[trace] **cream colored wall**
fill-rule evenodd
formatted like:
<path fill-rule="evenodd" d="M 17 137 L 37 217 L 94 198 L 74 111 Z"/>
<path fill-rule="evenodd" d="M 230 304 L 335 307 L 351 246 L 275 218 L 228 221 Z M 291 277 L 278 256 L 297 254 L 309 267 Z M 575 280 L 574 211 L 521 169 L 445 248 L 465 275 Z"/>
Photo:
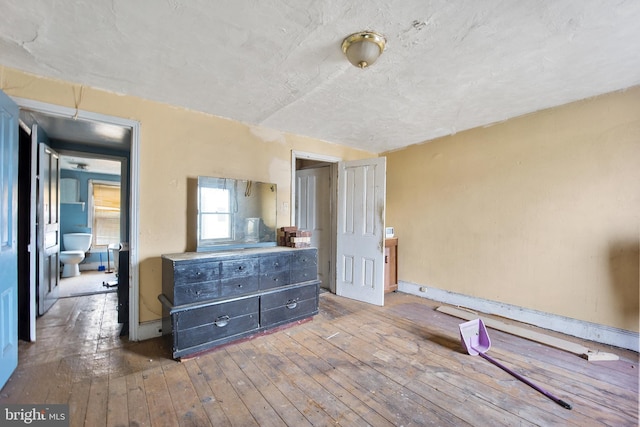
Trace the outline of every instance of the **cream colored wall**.
<path fill-rule="evenodd" d="M 405 281 L 632 331 L 638 331 L 639 319 L 640 154 L 640 87 L 528 115 L 486 128 L 480 128 L 387 154 L 387 225 L 394 225 L 399 241 L 399 280 Z"/>
<path fill-rule="evenodd" d="M 376 156 L 371 153 L 313 139 L 261 128 L 255 128 L 230 120 L 129 96 L 120 95 L 99 90 L 70 83 L 43 78 L 0 66 L 0 88 L 9 95 L 82 110 L 139 121 L 141 125 L 140 158 L 140 184 L 139 189 L 140 207 L 139 254 L 140 318 L 142 322 L 161 318 L 161 307 L 157 297 L 161 290 L 161 254 L 191 250 L 187 228 L 188 216 L 193 210 L 187 203 L 188 184 L 200 175 L 231 177 L 276 183 L 278 187 L 278 225 L 289 225 L 290 211 L 282 209 L 282 201 L 290 202 L 291 182 L 291 150 L 321 154 L 350 160 Z"/>

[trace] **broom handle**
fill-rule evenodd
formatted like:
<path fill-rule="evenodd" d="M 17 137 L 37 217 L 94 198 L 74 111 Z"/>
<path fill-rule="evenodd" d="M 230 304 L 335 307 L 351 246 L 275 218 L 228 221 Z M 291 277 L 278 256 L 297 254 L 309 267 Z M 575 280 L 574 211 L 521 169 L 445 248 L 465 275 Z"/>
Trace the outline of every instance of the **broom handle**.
<path fill-rule="evenodd" d="M 519 374 L 513 371 L 499 362 L 482 352 L 479 352 L 479 355 L 487 360 L 505 371 L 519 380 L 528 385 L 537 391 L 541 393 L 561 406 L 567 409 L 572 409 L 572 406 L 568 403 L 560 399 L 549 392 L 545 390 L 538 386 Z"/>

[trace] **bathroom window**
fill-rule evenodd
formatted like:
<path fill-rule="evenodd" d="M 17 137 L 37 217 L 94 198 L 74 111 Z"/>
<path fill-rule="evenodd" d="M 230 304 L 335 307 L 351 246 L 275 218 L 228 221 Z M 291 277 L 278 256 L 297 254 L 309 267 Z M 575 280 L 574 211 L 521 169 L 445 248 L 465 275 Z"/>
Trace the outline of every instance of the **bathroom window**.
<path fill-rule="evenodd" d="M 93 242 L 92 246 L 96 247 L 105 246 L 120 242 L 120 187 L 119 183 L 99 182 L 94 180 L 90 182 L 91 206 L 89 210 L 91 227 L 93 236 Z"/>

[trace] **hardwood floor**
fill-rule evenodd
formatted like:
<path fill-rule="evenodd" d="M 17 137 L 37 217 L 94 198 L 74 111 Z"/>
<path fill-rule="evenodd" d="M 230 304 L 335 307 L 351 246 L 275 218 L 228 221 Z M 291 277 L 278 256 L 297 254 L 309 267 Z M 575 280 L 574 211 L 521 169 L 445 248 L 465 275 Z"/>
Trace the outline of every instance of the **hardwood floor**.
<path fill-rule="evenodd" d="M 20 344 L 18 368 L 0 394 L 0 403 L 68 403 L 72 426 L 410 426 L 519 425 L 638 426 L 638 353 L 564 337 L 588 347 L 618 354 L 620 361 L 589 362 L 574 355 L 493 330 L 488 330 L 492 340 L 490 355 L 572 405 L 572 411 L 563 408 L 480 357 L 469 356 L 460 345 L 458 325 L 464 321 L 436 311 L 437 303 L 402 293 L 387 294 L 385 307 L 375 307 L 325 293 L 320 296 L 320 312 L 313 320 L 179 362 L 171 360 L 167 341 L 161 338 L 135 343 L 118 338 L 115 293 L 60 299 L 37 324 L 38 342 Z"/>

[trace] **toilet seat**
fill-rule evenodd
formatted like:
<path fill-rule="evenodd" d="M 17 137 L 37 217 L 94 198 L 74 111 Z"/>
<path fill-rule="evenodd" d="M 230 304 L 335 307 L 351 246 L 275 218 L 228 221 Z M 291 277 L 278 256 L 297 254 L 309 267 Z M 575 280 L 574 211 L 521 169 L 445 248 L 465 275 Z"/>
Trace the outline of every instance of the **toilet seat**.
<path fill-rule="evenodd" d="M 62 255 L 66 255 L 73 256 L 71 255 L 80 256 L 80 255 L 84 258 L 85 253 L 83 251 L 77 250 L 72 250 L 68 251 L 61 251 L 60 253 L 61 257 Z"/>

